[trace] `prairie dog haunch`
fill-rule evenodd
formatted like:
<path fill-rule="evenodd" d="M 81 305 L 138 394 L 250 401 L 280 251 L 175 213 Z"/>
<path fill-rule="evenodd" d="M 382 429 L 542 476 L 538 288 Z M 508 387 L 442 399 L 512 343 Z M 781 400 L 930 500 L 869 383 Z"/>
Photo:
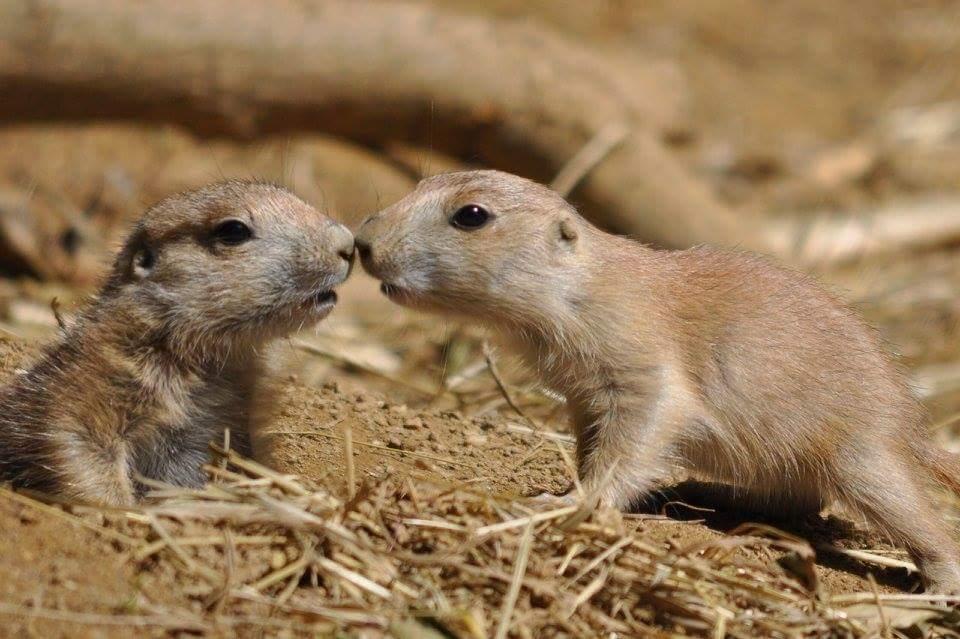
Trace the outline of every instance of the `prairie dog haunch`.
<path fill-rule="evenodd" d="M 33 367 L 0 391 L 0 480 L 76 499 L 119 505 L 131 504 L 142 491 L 137 475 L 182 486 L 202 486 L 209 441 L 221 439 L 229 427 L 233 446 L 248 453 L 256 412 L 254 400 L 262 369 L 262 349 L 269 341 L 326 317 L 337 302 L 333 288 L 347 278 L 352 262 L 353 234 L 281 187 L 261 183 L 230 181 L 169 197 L 146 211 L 118 254 L 109 277 L 92 304 L 82 312 Z"/>
<path fill-rule="evenodd" d="M 960 488 L 960 463 L 931 444 L 923 413 L 872 329 L 854 312 L 809 278 L 758 256 L 703 247 L 682 251 L 659 251 L 594 228 L 557 194 L 529 180 L 496 171 L 474 171 L 431 176 L 402 200 L 369 218 L 357 232 L 356 244 L 365 269 L 382 281 L 382 291 L 396 303 L 484 323 L 515 343 L 546 384 L 567 396 L 576 437 L 579 472 L 584 488 L 605 503 L 623 509 L 653 489 L 675 466 L 734 486 L 744 505 L 780 514 L 819 511 L 831 500 L 842 501 L 911 552 L 931 590 L 960 593 L 960 549 L 928 491 L 937 483 Z"/>

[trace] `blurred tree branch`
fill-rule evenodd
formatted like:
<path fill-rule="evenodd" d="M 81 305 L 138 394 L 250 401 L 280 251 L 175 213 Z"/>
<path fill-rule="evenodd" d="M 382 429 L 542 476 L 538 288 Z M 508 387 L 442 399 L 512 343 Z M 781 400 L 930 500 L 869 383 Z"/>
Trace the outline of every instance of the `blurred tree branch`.
<path fill-rule="evenodd" d="M 287 131 L 324 131 L 376 148 L 407 142 L 435 149 L 463 160 L 483 163 L 547 182 L 606 126 L 620 122 L 628 131 L 615 148 L 583 177 L 572 197 L 598 225 L 662 246 L 683 247 L 703 242 L 757 249 L 797 262 L 850 258 L 850 251 L 836 250 L 829 232 L 815 250 L 794 251 L 792 224 L 768 224 L 724 206 L 661 145 L 660 132 L 680 102 L 652 68 L 605 56 L 532 23 L 447 14 L 425 6 L 392 2 L 358 4 L 349 0 L 294 1 L 208 0 L 194 3 L 153 0 L 5 0 L 0 9 L 0 122 L 104 119 L 175 123 L 198 135 L 246 138 Z"/>
<path fill-rule="evenodd" d="M 654 133 L 678 102 L 651 69 L 623 65 L 533 24 L 445 14 L 420 5 L 396 3 L 361 4 L 343 0 L 261 2 L 252 0 L 208 0 L 196 3 L 171 3 L 164 0 L 9 0 L 0 6 L 0 121 L 125 119 L 175 123 L 199 134 L 247 138 L 282 131 L 317 130 L 340 135 L 376 147 L 395 141 L 413 142 L 547 181 L 609 122 L 622 121 L 632 131 L 616 150 L 585 177 L 575 196 L 598 224 L 660 244 L 682 246 L 701 241 L 742 242 L 744 225 L 662 148 Z"/>

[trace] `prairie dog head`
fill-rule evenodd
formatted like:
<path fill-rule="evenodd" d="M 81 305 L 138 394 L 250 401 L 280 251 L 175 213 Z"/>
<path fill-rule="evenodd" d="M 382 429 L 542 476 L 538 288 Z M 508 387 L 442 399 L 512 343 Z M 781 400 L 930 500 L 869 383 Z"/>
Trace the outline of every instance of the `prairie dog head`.
<path fill-rule="evenodd" d="M 498 171 L 472 171 L 437 175 L 421 181 L 415 190 L 397 203 L 367 219 L 357 233 L 357 248 L 366 271 L 382 281 L 382 292 L 399 304 L 458 315 L 523 324 L 543 322 L 546 317 L 556 319 L 578 294 L 578 271 L 584 267 L 584 245 L 591 228 L 558 194 L 530 180 Z"/>
<path fill-rule="evenodd" d="M 218 346 L 229 349 L 243 343 L 251 346 L 321 320 L 331 312 L 338 298 L 332 289 L 347 278 L 352 264 L 353 240 L 351 232 L 281 187 L 263 183 L 227 181 L 165 198 L 145 213 L 122 248 L 102 296 L 132 302 L 124 305 L 180 351 L 202 353 Z"/>

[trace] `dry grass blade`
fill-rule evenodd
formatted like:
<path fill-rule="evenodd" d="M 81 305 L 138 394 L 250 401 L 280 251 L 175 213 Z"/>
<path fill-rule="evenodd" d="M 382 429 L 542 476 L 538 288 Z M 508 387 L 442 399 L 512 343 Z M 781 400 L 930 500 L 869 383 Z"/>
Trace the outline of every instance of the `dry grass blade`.
<path fill-rule="evenodd" d="M 524 426 L 514 424 L 510 424 L 505 428 L 509 432 L 513 432 L 525 434 L 533 434 L 548 439 L 571 445 L 575 444 L 575 438 L 570 435 L 529 428 Z"/>
<path fill-rule="evenodd" d="M 165 544 L 165 546 L 171 549 L 187 568 L 190 573 L 196 574 L 200 575 L 212 583 L 218 583 L 220 580 L 217 572 L 200 564 L 191 557 L 169 533 L 156 517 L 150 517 L 150 525 Z"/>
<path fill-rule="evenodd" d="M 489 365 L 485 358 L 476 361 L 466 366 L 457 373 L 451 376 L 444 381 L 444 385 L 445 389 L 451 391 L 455 390 L 462 384 L 474 378 L 487 369 Z"/>
<path fill-rule="evenodd" d="M 425 396 L 431 397 L 437 394 L 438 389 L 423 387 L 364 362 L 351 358 L 342 353 L 335 352 L 301 340 L 293 340 L 292 342 L 295 347 L 306 352 L 323 357 L 354 367 L 403 387 L 414 391 Z"/>
<path fill-rule="evenodd" d="M 277 570 L 254 583 L 249 587 L 255 591 L 261 591 L 271 586 L 284 580 L 288 577 L 306 568 L 311 562 L 311 557 L 305 555 Z"/>
<path fill-rule="evenodd" d="M 225 450 L 213 447 L 215 452 L 226 456 L 227 460 L 236 467 L 257 477 L 268 478 L 278 486 L 295 495 L 307 495 L 308 491 L 303 487 L 292 477 L 278 473 L 269 468 L 249 459 L 243 457 L 232 450 L 223 451 Z"/>
<path fill-rule="evenodd" d="M 319 616 L 324 618 L 333 620 L 345 625 L 354 624 L 365 626 L 386 627 L 385 616 L 357 610 L 343 609 L 318 605 L 292 604 L 278 604 L 271 598 L 257 593 L 241 591 L 233 594 L 234 598 L 272 605 L 281 610 Z M 319 632 L 324 629 L 314 627 L 313 632 Z"/>
<path fill-rule="evenodd" d="M 404 519 L 404 523 L 408 525 L 421 527 L 455 531 L 456 532 L 466 532 L 466 528 L 462 526 L 445 521 L 440 521 L 421 519 Z"/>
<path fill-rule="evenodd" d="M 173 617 L 161 614 L 149 615 L 132 615 L 102 614 L 61 610 L 17 605 L 4 602 L 0 602 L 0 614 L 16 616 L 27 618 L 37 618 L 83 625 L 132 627 L 157 627 L 166 629 L 199 632 L 209 631 L 209 626 L 200 620 L 188 618 Z"/>
<path fill-rule="evenodd" d="M 355 473 L 354 458 L 352 429 L 349 423 L 345 423 L 343 430 L 343 442 L 344 466 L 346 470 L 346 477 L 345 477 L 348 501 L 354 499 L 356 492 L 356 478 Z"/>
<path fill-rule="evenodd" d="M 868 574 L 868 580 L 871 586 L 871 590 L 874 595 L 878 613 L 880 620 L 884 637 L 888 639 L 892 636 L 890 623 L 884 610 L 882 603 L 879 598 L 879 591 L 873 575 Z"/>
<path fill-rule="evenodd" d="M 579 571 L 576 576 L 572 578 L 571 583 L 577 582 L 583 577 L 620 550 L 631 543 L 631 538 L 625 536 L 596 557 Z"/>
<path fill-rule="evenodd" d="M 539 430 L 538 425 L 519 407 L 502 378 L 496 365 L 492 350 L 488 343 L 484 342 L 482 347 L 485 360 L 488 368 L 494 380 L 504 399 L 513 411 L 528 423 L 533 430 Z"/>
<path fill-rule="evenodd" d="M 495 635 L 495 639 L 504 639 L 509 629 L 514 610 L 519 594 L 530 553 L 534 526 L 534 522 L 530 521 L 526 527 L 518 548 L 512 580 L 501 610 L 500 620 Z"/>
<path fill-rule="evenodd" d="M 323 531 L 348 542 L 355 542 L 357 538 L 354 534 L 337 523 L 328 521 L 293 504 L 277 499 L 266 494 L 258 495 L 259 501 L 276 514 L 279 521 L 284 521 L 293 529 L 299 529 L 303 528 Z"/>
<path fill-rule="evenodd" d="M 864 562 L 888 568 L 897 568 L 904 569 L 912 573 L 917 573 L 917 566 L 913 562 L 886 557 L 866 551 L 860 550 L 843 548 L 832 545 L 818 545 L 816 550 L 828 553 L 844 555 L 851 558 Z"/>
<path fill-rule="evenodd" d="M 835 595 L 830 598 L 830 603 L 837 605 L 847 605 L 859 603 L 870 603 L 878 599 L 885 603 L 914 603 L 920 605 L 943 604 L 960 604 L 960 595 L 914 594 L 877 594 L 864 592 L 866 593 L 851 593 Z"/>
<path fill-rule="evenodd" d="M 574 513 L 579 509 L 579 506 L 568 506 L 532 515 L 485 526 L 477 529 L 474 533 L 480 537 L 509 530 L 515 528 L 526 526 L 553 519 L 561 518 Z"/>
<path fill-rule="evenodd" d="M 382 599 L 388 600 L 392 598 L 390 591 L 360 574 L 350 570 L 335 562 L 323 557 L 318 557 L 314 560 L 320 568 L 333 574 Z"/>
<path fill-rule="evenodd" d="M 590 600 L 603 586 L 606 582 L 610 573 L 608 570 L 604 570 L 585 587 L 583 589 L 574 600 L 567 617 L 572 615 L 580 606 Z"/>

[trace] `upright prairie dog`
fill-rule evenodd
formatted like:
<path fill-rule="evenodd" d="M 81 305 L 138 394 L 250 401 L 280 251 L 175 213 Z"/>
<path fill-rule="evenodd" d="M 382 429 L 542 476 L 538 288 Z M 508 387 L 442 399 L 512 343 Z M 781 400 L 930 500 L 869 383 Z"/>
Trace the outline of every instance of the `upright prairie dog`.
<path fill-rule="evenodd" d="M 957 460 L 931 444 L 921 411 L 875 333 L 856 314 L 807 277 L 753 255 L 701 247 L 683 251 L 661 251 L 603 232 L 587 222 L 559 195 L 531 181 L 493 170 L 441 174 L 422 181 L 411 195 L 369 218 L 357 232 L 356 245 L 365 269 L 381 281 L 384 294 L 399 304 L 479 321 L 511 339 L 546 383 L 567 397 L 577 441 L 578 472 L 586 492 L 620 509 L 647 494 L 675 467 L 734 486 L 744 505 L 778 514 L 818 512 L 833 498 L 853 508 L 913 554 L 931 591 L 960 592 L 960 550 L 928 490 L 937 483 L 960 489 Z"/>
<path fill-rule="evenodd" d="M 254 399 L 262 371 L 262 350 L 269 341 L 328 316 L 337 301 L 333 288 L 347 277 L 352 264 L 353 234 L 283 188 L 263 183 L 229 181 L 166 198 L 147 211 L 126 241 L 95 301 L 79 315 L 36 365 L 0 391 L 0 479 L 69 498 L 118 505 L 132 504 L 144 492 L 137 475 L 181 486 L 202 486 L 209 441 L 222 439 L 229 427 L 232 446 L 248 453 L 256 414 Z"/>

